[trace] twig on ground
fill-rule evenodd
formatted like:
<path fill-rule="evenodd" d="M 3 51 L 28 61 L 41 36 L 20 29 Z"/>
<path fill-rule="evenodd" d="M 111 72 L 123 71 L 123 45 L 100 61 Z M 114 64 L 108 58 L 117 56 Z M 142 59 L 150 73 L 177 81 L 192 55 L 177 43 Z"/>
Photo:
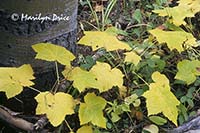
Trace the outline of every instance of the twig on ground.
<path fill-rule="evenodd" d="M 21 118 L 18 118 L 17 115 L 21 114 L 13 111 L 12 111 L 9 109 L 3 106 L 0 106 L 0 119 L 1 119 L 12 126 L 13 126 L 19 129 L 30 132 L 34 133 L 35 132 L 39 131 L 43 133 L 46 133 L 47 131 L 48 130 L 44 129 L 44 127 L 48 122 L 48 118 L 47 120 L 46 116 L 41 117 L 38 121 L 34 124 L 28 121 Z"/>

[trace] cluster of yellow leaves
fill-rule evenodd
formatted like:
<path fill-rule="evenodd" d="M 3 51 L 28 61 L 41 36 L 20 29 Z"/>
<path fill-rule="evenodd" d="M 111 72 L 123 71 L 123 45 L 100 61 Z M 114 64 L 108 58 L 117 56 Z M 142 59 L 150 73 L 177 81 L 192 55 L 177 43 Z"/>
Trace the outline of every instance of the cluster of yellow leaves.
<path fill-rule="evenodd" d="M 5 92 L 7 97 L 10 98 L 15 96 L 19 94 L 23 89 L 23 87 L 26 87 L 34 85 L 34 84 L 31 80 L 35 79 L 34 75 L 33 77 L 33 71 L 30 65 L 24 65 L 18 68 L 12 67 L 0 67 L 0 91 L 4 91 Z"/>
<path fill-rule="evenodd" d="M 158 13 L 160 17 L 161 16 L 167 16 L 172 17 L 172 21 L 174 25 L 180 26 L 181 24 L 185 25 L 186 24 L 184 20 L 187 17 L 194 17 L 195 13 L 199 12 L 200 10 L 200 1 L 198 0 L 182 0 L 178 1 L 179 5 L 171 8 L 172 7 L 167 7 L 161 10 L 155 10 L 152 12 Z"/>
<path fill-rule="evenodd" d="M 123 76 L 124 76 L 120 70 L 116 68 L 111 69 L 110 65 L 106 64 L 108 63 L 103 63 L 97 62 L 95 66 L 94 65 L 90 71 L 82 70 L 81 68 L 77 67 L 70 71 L 69 70 L 65 70 L 63 73 L 63 74 L 66 78 L 68 80 L 74 81 L 73 84 L 80 92 L 85 90 L 87 88 L 95 88 L 99 89 L 100 92 L 102 92 L 106 91 L 110 89 L 114 86 L 118 86 L 120 89 L 123 85 Z"/>
<path fill-rule="evenodd" d="M 177 99 L 170 90 L 169 81 L 166 76 L 159 73 L 159 72 L 155 72 L 152 74 L 152 78 L 155 83 L 151 83 L 149 86 L 149 90 L 144 93 L 143 96 L 146 97 L 146 101 L 147 105 L 148 115 L 152 115 L 157 114 L 162 112 L 164 115 L 176 125 L 177 125 L 177 122 L 178 110 L 176 106 L 180 105 L 179 104 L 179 102 Z"/>
<path fill-rule="evenodd" d="M 164 31 L 160 29 L 157 28 L 149 31 L 152 35 L 156 37 L 157 41 L 160 43 L 167 43 L 168 46 L 170 50 L 177 49 L 179 52 L 184 51 L 183 46 L 181 45 L 185 44 L 189 46 L 192 46 L 197 43 L 196 42 L 195 40 L 196 40 L 191 33 L 188 33 L 184 31 Z"/>
<path fill-rule="evenodd" d="M 74 106 L 75 104 L 72 96 L 68 94 L 60 92 L 57 93 L 53 95 L 52 93 L 48 92 L 40 92 L 35 98 L 38 103 L 36 110 L 36 114 L 46 114 L 47 118 L 48 118 L 52 125 L 56 127 L 56 126 L 60 125 L 65 118 L 66 115 L 70 115 L 74 113 Z"/>

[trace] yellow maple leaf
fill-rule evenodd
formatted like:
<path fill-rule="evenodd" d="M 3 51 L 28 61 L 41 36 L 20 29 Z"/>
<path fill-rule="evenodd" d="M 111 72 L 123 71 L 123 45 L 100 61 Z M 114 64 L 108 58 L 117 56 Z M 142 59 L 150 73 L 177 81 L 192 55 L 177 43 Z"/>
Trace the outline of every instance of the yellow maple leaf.
<path fill-rule="evenodd" d="M 193 14 L 195 14 L 200 11 L 200 1 L 198 0 L 179 0 L 178 2 L 180 7 L 181 6 L 188 6 L 190 9 L 192 13 L 193 11 Z"/>
<path fill-rule="evenodd" d="M 106 120 L 103 115 L 103 109 L 105 108 L 107 101 L 101 97 L 97 96 L 93 93 L 88 93 L 84 98 L 85 103 L 81 103 L 80 105 L 79 114 L 80 123 L 81 125 L 86 124 L 89 122 L 91 122 L 93 124 L 103 128 L 106 128 Z"/>
<path fill-rule="evenodd" d="M 155 72 L 152 74 L 152 78 L 155 83 L 151 83 L 149 86 L 149 90 L 144 93 L 143 95 L 146 99 L 148 114 L 148 116 L 151 115 L 157 114 L 162 112 L 164 115 L 176 125 L 177 125 L 177 121 L 178 111 L 177 107 L 180 103 L 174 95 L 170 90 L 169 81 L 166 76 L 159 73 L 160 72 Z"/>
<path fill-rule="evenodd" d="M 172 7 L 167 7 L 163 9 L 159 10 L 155 10 L 152 12 L 158 13 L 160 17 L 161 16 L 167 16 L 172 17 L 172 21 L 175 25 L 179 25 L 178 26 L 182 24 L 184 25 L 187 23 L 183 20 L 187 17 L 194 17 L 195 13 L 199 12 L 200 10 L 200 1 L 198 0 L 180 0 L 179 3 L 179 5 L 171 8 Z"/>
<path fill-rule="evenodd" d="M 73 86 L 79 90 L 81 92 L 85 90 L 85 88 L 96 88 L 98 87 L 98 83 L 97 83 L 95 75 L 92 73 L 82 69 L 79 67 L 75 67 L 77 68 L 72 69 L 69 73 L 66 69 L 63 73 L 63 75 L 67 75 L 65 76 L 67 80 L 69 80 L 73 81 Z"/>
<path fill-rule="evenodd" d="M 47 91 L 48 92 L 42 92 L 38 94 L 35 98 L 38 103 L 36 110 L 36 114 L 46 114 L 51 124 L 56 127 L 56 126 L 60 125 L 65 118 L 66 115 L 70 115 L 74 113 L 74 105 L 75 105 L 73 97 L 71 95 L 61 92 L 59 92 L 54 95 L 51 93 Z"/>
<path fill-rule="evenodd" d="M 156 37 L 156 38 L 159 43 L 167 43 L 168 46 L 170 50 L 177 49 L 179 52 L 184 51 L 184 47 L 183 49 L 182 45 L 185 44 L 189 46 L 192 46 L 196 44 L 196 43 L 195 39 L 196 40 L 191 33 L 188 33 L 184 31 L 164 31 L 160 29 L 156 28 L 157 29 L 149 30 L 149 31 L 152 35 Z"/>
<path fill-rule="evenodd" d="M 110 65 L 106 64 L 108 63 L 103 63 L 97 62 L 97 63 L 94 67 L 93 65 L 92 69 L 89 71 L 95 75 L 97 83 L 97 88 L 98 88 L 100 92 L 106 91 L 110 89 L 114 86 L 118 86 L 120 89 L 123 85 L 123 78 L 124 76 L 120 70 L 116 68 L 111 69 Z"/>
<path fill-rule="evenodd" d="M 118 86 L 119 88 L 123 87 L 123 76 L 124 76 L 120 70 L 116 68 L 111 69 L 110 65 L 106 64 L 108 63 L 103 63 L 97 62 L 97 64 L 93 66 L 91 70 L 89 71 L 84 70 L 78 67 L 75 68 L 71 70 L 67 68 L 62 72 L 62 73 L 67 80 L 69 80 L 73 81 L 73 86 L 77 88 L 80 92 L 85 90 L 85 88 L 95 88 L 102 92 L 106 91 L 110 89 L 114 86 Z"/>
<path fill-rule="evenodd" d="M 77 133 L 93 133 L 92 127 L 90 126 L 83 126 L 77 130 Z"/>
<path fill-rule="evenodd" d="M 93 50 L 96 50 L 103 47 L 107 50 L 110 51 L 112 51 L 120 49 L 124 49 L 128 50 L 132 49 L 128 46 L 129 45 L 125 43 L 121 41 L 120 41 L 116 38 L 117 37 L 113 35 L 106 32 L 96 31 L 86 31 L 84 32 L 85 36 L 82 37 L 78 43 L 81 44 L 88 45 L 86 46 L 91 46 Z"/>
<path fill-rule="evenodd" d="M 48 61 L 57 61 L 62 64 L 68 66 L 66 67 L 71 67 L 71 66 L 70 62 L 75 59 L 75 57 L 71 52 L 64 48 L 64 47 L 48 43 L 38 43 L 40 44 L 36 44 L 31 47 L 37 52 L 36 58 L 35 56 L 36 59 L 40 59 Z"/>
<path fill-rule="evenodd" d="M 15 67 L 1 67 L 0 70 L 0 91 L 4 91 L 5 92 L 7 97 L 10 98 L 15 96 L 19 94 L 23 89 L 23 87 L 30 86 L 34 85 L 34 84 L 31 80 L 35 79 L 35 77 L 33 75 L 33 71 L 30 65 L 24 65 L 22 66 L 17 68 Z"/>
<path fill-rule="evenodd" d="M 141 61 L 141 57 L 134 52 L 132 51 L 133 52 L 129 52 L 125 53 L 126 57 L 125 58 L 125 62 L 130 62 L 134 64 L 135 65 L 136 65 Z"/>
<path fill-rule="evenodd" d="M 177 71 L 175 78 L 176 79 L 178 79 L 186 82 L 188 85 L 193 83 L 193 81 L 194 83 L 196 79 L 197 78 L 195 77 L 200 75 L 200 73 L 197 68 L 199 68 L 200 66 L 200 61 L 198 60 L 191 60 L 193 61 L 187 60 L 183 60 L 181 61 L 177 64 L 178 73 Z"/>

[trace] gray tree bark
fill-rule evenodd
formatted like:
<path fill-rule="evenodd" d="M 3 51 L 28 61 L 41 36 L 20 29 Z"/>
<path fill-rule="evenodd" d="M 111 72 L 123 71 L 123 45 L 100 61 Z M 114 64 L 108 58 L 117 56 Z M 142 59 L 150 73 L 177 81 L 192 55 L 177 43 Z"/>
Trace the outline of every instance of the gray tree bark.
<path fill-rule="evenodd" d="M 42 73 L 47 72 L 53 67 L 52 63 L 48 63 L 43 61 L 34 60 L 35 53 L 31 47 L 34 44 L 42 42 L 49 42 L 63 46 L 75 53 L 76 49 L 76 33 L 77 19 L 76 21 L 78 4 L 77 0 L 1 0 L 0 9 L 0 64 L 6 66 L 19 66 L 23 64 L 31 64 L 34 69 L 35 69 L 37 73 Z M 53 20 L 53 15 L 55 19 L 55 16 L 60 17 L 68 17 L 68 20 L 64 20 L 58 21 L 47 20 L 42 22 L 41 17 L 49 17 Z M 40 20 L 29 20 L 25 21 L 26 14 L 29 18 L 31 16 L 37 18 L 40 14 Z"/>

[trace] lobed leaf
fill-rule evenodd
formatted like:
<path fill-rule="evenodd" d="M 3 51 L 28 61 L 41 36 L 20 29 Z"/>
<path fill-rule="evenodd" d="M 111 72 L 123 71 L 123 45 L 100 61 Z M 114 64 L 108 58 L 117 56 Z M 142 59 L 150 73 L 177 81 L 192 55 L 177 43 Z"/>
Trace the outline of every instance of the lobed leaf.
<path fill-rule="evenodd" d="M 148 114 L 148 116 L 160 113 L 162 112 L 164 115 L 176 125 L 177 125 L 177 121 L 178 111 L 177 107 L 180 103 L 175 96 L 170 90 L 169 81 L 165 75 L 163 75 L 158 72 L 155 72 L 152 74 L 152 78 L 155 83 L 151 83 L 149 86 L 149 90 L 144 93 L 143 95 L 146 99 Z"/>
<path fill-rule="evenodd" d="M 83 126 L 77 130 L 77 133 L 93 133 L 92 127 L 90 126 Z"/>
<path fill-rule="evenodd" d="M 96 80 L 96 76 L 92 73 L 82 69 L 80 67 L 76 67 L 67 74 L 67 70 L 66 69 L 63 73 L 63 75 L 67 75 L 65 76 L 67 80 L 69 80 L 73 81 L 73 86 L 79 90 L 81 92 L 85 90 L 87 88 L 97 88 L 98 86 L 98 84 Z"/>
<path fill-rule="evenodd" d="M 59 92 L 54 95 L 51 93 L 47 91 L 48 92 L 42 92 L 38 94 L 35 98 L 38 103 L 36 110 L 36 114 L 40 115 L 42 114 L 46 114 L 47 117 L 52 125 L 56 127 L 56 126 L 60 125 L 65 118 L 66 115 L 70 115 L 74 113 L 74 107 L 75 103 L 72 96 L 68 94 L 60 92 Z"/>
<path fill-rule="evenodd" d="M 125 62 L 130 62 L 134 64 L 135 65 L 136 65 L 142 60 L 141 57 L 134 52 L 129 52 L 125 53 L 126 57 L 125 58 Z"/>
<path fill-rule="evenodd" d="M 114 86 L 119 86 L 117 87 L 122 88 L 123 84 L 123 78 L 124 76 L 120 70 L 116 68 L 111 69 L 110 65 L 106 64 L 108 63 L 103 63 L 97 62 L 97 63 L 94 67 L 93 65 L 92 69 L 89 71 L 94 74 L 97 82 L 97 88 L 98 88 L 100 92 L 102 92 L 106 91 L 110 89 Z"/>
<path fill-rule="evenodd" d="M 193 83 L 196 79 L 196 76 L 200 75 L 200 71 L 197 69 L 200 68 L 200 61 L 196 60 L 191 61 L 187 60 L 182 60 L 184 61 L 180 61 L 177 66 L 178 71 L 175 77 L 175 79 L 178 79 L 186 82 L 188 85 Z"/>
<path fill-rule="evenodd" d="M 159 10 L 155 10 L 152 12 L 158 13 L 160 17 L 161 16 L 167 16 L 172 17 L 172 21 L 175 25 L 180 26 L 181 24 L 185 25 L 187 23 L 183 20 L 187 17 L 194 17 L 195 14 L 200 11 L 200 1 L 198 0 L 182 0 L 178 1 L 179 5 L 171 8 L 172 7 L 167 7 L 163 9 Z"/>
<path fill-rule="evenodd" d="M 66 67 L 71 67 L 71 66 L 70 62 L 75 59 L 75 57 L 71 52 L 64 48 L 64 47 L 48 43 L 38 43 L 40 44 L 36 44 L 31 47 L 37 52 L 36 58 L 35 56 L 36 59 L 40 59 L 48 61 L 57 61 L 62 64 L 68 66 Z"/>
<path fill-rule="evenodd" d="M 81 103 L 80 106 L 79 111 L 79 115 L 80 123 L 81 125 L 86 124 L 89 122 L 90 122 L 95 125 L 103 128 L 106 128 L 106 120 L 103 115 L 103 109 L 105 108 L 107 101 L 101 97 L 97 96 L 93 93 L 89 93 L 84 97 L 85 103 Z"/>
<path fill-rule="evenodd" d="M 26 87 L 34 85 L 34 84 L 31 80 L 35 79 L 36 78 L 32 75 L 34 74 L 32 69 L 31 66 L 26 64 L 27 65 L 23 65 L 17 68 L 15 67 L 0 67 L 0 91 L 4 91 L 5 92 L 7 97 L 10 98 L 15 96 L 22 92 L 24 86 L 25 87 Z"/>
<path fill-rule="evenodd" d="M 195 40 L 196 40 L 191 33 L 188 33 L 184 31 L 164 31 L 160 29 L 157 28 L 149 31 L 152 35 L 156 37 L 157 41 L 160 43 L 167 43 L 167 47 L 168 46 L 170 50 L 176 49 L 180 52 L 185 50 L 183 48 L 182 45 L 184 44 L 188 44 L 186 45 L 192 46 L 197 43 L 196 42 Z"/>
<path fill-rule="evenodd" d="M 112 51 L 120 49 L 124 49 L 128 50 L 132 49 L 128 46 L 129 45 L 125 43 L 121 41 L 120 41 L 116 38 L 117 37 L 107 32 L 95 31 L 86 31 L 84 32 L 85 36 L 84 36 L 80 39 L 78 43 L 81 44 L 88 45 L 86 46 L 91 46 L 94 51 L 98 49 L 103 47 L 104 48 L 109 51 Z"/>
<path fill-rule="evenodd" d="M 110 65 L 106 64 L 108 63 L 103 63 L 97 62 L 97 64 L 93 66 L 93 68 L 89 71 L 84 70 L 78 67 L 74 68 L 75 69 L 70 70 L 67 68 L 62 72 L 66 79 L 69 80 L 73 81 L 73 86 L 77 88 L 80 92 L 84 91 L 87 88 L 95 88 L 102 92 L 106 91 L 110 89 L 114 86 L 119 86 L 117 87 L 122 88 L 123 84 L 123 76 L 124 76 L 120 70 L 116 68 L 111 69 Z"/>

